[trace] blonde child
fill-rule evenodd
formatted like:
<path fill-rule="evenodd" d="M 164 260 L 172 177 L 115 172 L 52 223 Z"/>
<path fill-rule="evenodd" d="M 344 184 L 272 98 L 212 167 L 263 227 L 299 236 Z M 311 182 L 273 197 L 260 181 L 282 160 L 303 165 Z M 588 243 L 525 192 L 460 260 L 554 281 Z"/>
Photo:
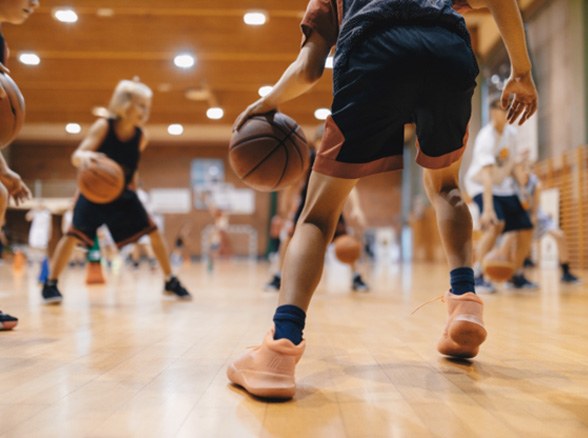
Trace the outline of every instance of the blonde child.
<path fill-rule="evenodd" d="M 141 154 L 147 146 L 147 141 L 142 128 L 148 119 L 151 104 L 152 92 L 150 88 L 137 80 L 123 80 L 116 86 L 109 105 L 110 117 L 106 119 L 98 119 L 91 127 L 88 135 L 82 142 L 72 156 L 72 162 L 75 167 L 82 168 L 89 165 L 100 155 L 105 155 L 118 163 L 124 171 L 126 187 L 118 198 L 108 204 L 95 204 L 80 194 L 74 207 L 72 226 L 64 237 L 59 242 L 51 260 L 49 277 L 42 289 L 43 301 L 47 304 L 57 304 L 62 302 L 62 295 L 57 286 L 57 279 L 67 263 L 78 240 L 90 248 L 93 244 L 97 229 L 104 224 L 108 227 L 118 248 L 137 241 L 142 235 L 148 235 L 154 252 L 165 276 L 164 293 L 184 300 L 191 299 L 191 295 L 173 274 L 168 257 L 168 251 L 160 233 L 139 199 L 135 190 L 138 164 Z"/>

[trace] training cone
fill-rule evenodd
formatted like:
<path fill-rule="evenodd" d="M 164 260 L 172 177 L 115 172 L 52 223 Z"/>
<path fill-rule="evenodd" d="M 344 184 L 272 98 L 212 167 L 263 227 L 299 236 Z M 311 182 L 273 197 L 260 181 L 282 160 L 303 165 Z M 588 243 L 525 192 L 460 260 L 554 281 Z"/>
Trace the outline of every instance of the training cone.
<path fill-rule="evenodd" d="M 86 266 L 86 284 L 103 284 L 106 282 L 103 274 L 101 262 L 100 249 L 97 237 L 92 247 L 89 249 L 87 257 L 88 262 Z"/>
<path fill-rule="evenodd" d="M 22 270 L 26 264 L 26 258 L 23 252 L 18 250 L 14 252 L 13 266 L 14 270 Z"/>

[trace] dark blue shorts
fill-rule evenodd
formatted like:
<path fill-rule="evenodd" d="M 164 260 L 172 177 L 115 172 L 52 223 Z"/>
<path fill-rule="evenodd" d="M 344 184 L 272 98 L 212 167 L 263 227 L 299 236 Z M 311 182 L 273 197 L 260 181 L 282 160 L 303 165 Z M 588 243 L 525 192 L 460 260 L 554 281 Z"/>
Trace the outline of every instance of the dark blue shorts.
<path fill-rule="evenodd" d="M 323 141 L 313 169 L 325 175 L 343 178 L 356 178 L 390 170 L 402 168 L 402 155 L 404 144 L 404 124 L 416 123 L 419 150 L 416 162 L 427 168 L 443 168 L 460 159 L 467 141 L 468 125 L 471 114 L 471 100 L 479 70 L 470 46 L 458 35 L 442 27 L 400 27 L 396 26 L 370 35 L 347 56 L 336 55 L 335 66 L 334 97 L 332 105 L 332 116 L 327 119 Z"/>
<path fill-rule="evenodd" d="M 151 219 L 134 191 L 126 189 L 122 195 L 113 202 L 105 204 L 97 204 L 90 201 L 80 194 L 76 201 L 73 212 L 72 225 L 66 234 L 75 237 L 91 247 L 96 236 L 96 231 L 103 223 L 107 226 L 114 240 L 119 248 L 125 245 L 136 241 L 144 235 L 158 229 Z"/>
<path fill-rule="evenodd" d="M 532 229 L 533 226 L 527 212 L 521 204 L 519 198 L 515 195 L 511 196 L 493 196 L 493 204 L 497 219 L 505 223 L 504 232 Z M 480 212 L 483 212 L 483 197 L 481 193 L 473 198 L 478 207 Z"/>

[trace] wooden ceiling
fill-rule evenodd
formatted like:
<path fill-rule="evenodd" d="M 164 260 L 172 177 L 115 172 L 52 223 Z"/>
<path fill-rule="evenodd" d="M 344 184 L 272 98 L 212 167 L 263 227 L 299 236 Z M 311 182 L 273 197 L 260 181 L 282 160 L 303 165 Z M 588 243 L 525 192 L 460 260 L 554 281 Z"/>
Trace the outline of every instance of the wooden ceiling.
<path fill-rule="evenodd" d="M 138 76 L 154 90 L 153 106 L 149 125 L 155 136 L 166 137 L 165 128 L 170 123 L 182 123 L 187 129 L 183 137 L 167 137 L 169 141 L 193 140 L 197 138 L 228 138 L 232 121 L 250 103 L 256 99 L 259 87 L 273 84 L 297 54 L 300 41 L 299 23 L 308 0 L 41 0 L 41 8 L 22 26 L 4 25 L 4 34 L 11 50 L 8 65 L 27 102 L 26 126 L 19 138 L 57 140 L 67 138 L 63 129 L 67 122 L 81 123 L 85 130 L 95 119 L 92 109 L 106 105 L 114 87 L 120 79 Z M 315 109 L 329 106 L 331 99 L 331 71 L 327 69 L 324 77 L 312 92 L 284 106 L 282 110 L 304 125 L 315 125 L 319 122 L 313 116 Z M 252 10 L 264 10 L 270 17 L 264 26 L 254 27 L 243 24 L 243 13 Z M 70 25 L 53 19 L 54 8 L 72 6 L 79 16 L 78 22 Z M 194 53 L 198 61 L 194 67 L 182 70 L 174 66 L 173 59 L 180 52 Z M 37 53 L 42 60 L 38 66 L 26 66 L 17 61 L 18 54 L 30 51 Z M 226 110 L 223 120 L 213 121 L 206 118 L 206 109 L 214 103 Z M 474 14 L 467 20 L 477 27 L 485 14 Z M 208 98 L 202 90 L 210 90 Z"/>

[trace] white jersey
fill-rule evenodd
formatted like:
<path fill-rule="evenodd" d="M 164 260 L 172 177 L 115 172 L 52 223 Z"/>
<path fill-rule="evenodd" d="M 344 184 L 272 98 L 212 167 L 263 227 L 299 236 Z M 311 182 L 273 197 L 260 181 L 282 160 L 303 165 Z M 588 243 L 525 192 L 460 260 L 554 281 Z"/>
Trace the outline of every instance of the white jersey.
<path fill-rule="evenodd" d="M 29 236 L 28 243 L 31 248 L 40 249 L 46 249 L 51 238 L 52 224 L 52 213 L 47 209 L 36 209 L 29 212 L 32 216 L 31 225 L 29 232 Z"/>
<path fill-rule="evenodd" d="M 503 166 L 507 161 L 515 159 L 518 153 L 517 136 L 517 129 L 510 125 L 506 125 L 501 135 L 490 123 L 481 129 L 475 141 L 471 164 L 465 176 L 465 187 L 468 194 L 472 198 L 483 193 L 484 188 L 482 183 L 478 179 L 483 168 L 492 165 L 499 167 Z M 511 196 L 517 193 L 515 179 L 511 176 L 507 176 L 501 183 L 493 185 L 492 190 L 494 196 Z"/>

